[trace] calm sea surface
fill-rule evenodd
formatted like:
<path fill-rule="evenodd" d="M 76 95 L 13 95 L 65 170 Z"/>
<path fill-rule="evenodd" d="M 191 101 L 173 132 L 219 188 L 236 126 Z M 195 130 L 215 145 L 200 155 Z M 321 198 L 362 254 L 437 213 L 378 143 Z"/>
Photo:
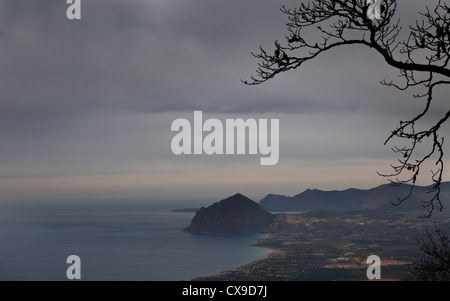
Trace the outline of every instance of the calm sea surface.
<path fill-rule="evenodd" d="M 40 208 L 29 210 L 2 210 L 0 205 L 0 280 L 67 280 L 66 271 L 69 266 L 66 262 L 68 255 L 78 255 L 81 260 L 81 280 L 188 280 L 198 276 L 209 275 L 232 269 L 261 257 L 270 250 L 252 246 L 261 235 L 205 235 L 182 232 L 183 228 L 189 225 L 194 213 L 174 212 L 166 209 L 138 210 L 129 211 L 122 209 L 112 209 L 105 205 L 97 205 L 94 210 L 66 210 L 53 211 Z"/>

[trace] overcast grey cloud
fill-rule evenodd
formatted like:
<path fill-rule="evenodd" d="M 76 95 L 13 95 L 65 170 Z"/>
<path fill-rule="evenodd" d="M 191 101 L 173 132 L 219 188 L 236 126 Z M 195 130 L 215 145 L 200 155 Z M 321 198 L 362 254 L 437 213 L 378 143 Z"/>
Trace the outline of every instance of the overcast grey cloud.
<path fill-rule="evenodd" d="M 347 47 L 328 53 L 305 65 L 303 69 L 284 74 L 260 86 L 246 86 L 239 80 L 250 78 L 258 62 L 249 54 L 261 45 L 271 50 L 274 40 L 282 40 L 285 34 L 285 16 L 277 9 L 283 4 L 294 6 L 302 1 L 247 0 L 243 1 L 174 0 L 82 0 L 82 21 L 69 21 L 66 17 L 67 4 L 62 0 L 2 0 L 0 4 L 0 168 L 0 201 L 73 197 L 86 198 L 130 197 L 149 198 L 178 198 L 188 193 L 190 197 L 212 197 L 238 191 L 259 197 L 271 192 L 296 193 L 307 187 L 343 189 L 352 186 L 369 187 L 386 182 L 375 173 L 395 159 L 389 148 L 383 145 L 384 140 L 401 119 L 411 116 L 423 107 L 421 103 L 412 101 L 410 95 L 378 84 L 383 78 L 395 79 L 398 71 L 387 66 L 375 52 L 362 47 Z M 170 123 L 178 117 L 192 118 L 193 110 L 203 110 L 205 116 L 222 118 L 280 118 L 280 164 L 270 168 L 261 168 L 255 156 L 175 157 L 170 150 Z M 410 24 L 424 7 L 423 1 L 399 1 L 399 13 L 403 23 Z M 435 106 L 436 114 L 448 106 L 448 91 L 440 91 Z"/>

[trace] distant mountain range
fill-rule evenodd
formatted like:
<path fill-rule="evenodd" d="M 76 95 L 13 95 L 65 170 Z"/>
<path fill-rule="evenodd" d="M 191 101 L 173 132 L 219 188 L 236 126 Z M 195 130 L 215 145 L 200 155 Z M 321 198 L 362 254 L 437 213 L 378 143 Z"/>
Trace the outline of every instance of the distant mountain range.
<path fill-rule="evenodd" d="M 314 189 L 309 189 L 292 197 L 281 195 L 268 194 L 259 204 L 239 193 L 206 207 L 198 209 L 189 226 L 183 229 L 188 232 L 207 233 L 261 233 L 270 230 L 287 228 L 293 226 L 288 223 L 287 214 L 274 214 L 274 212 L 307 212 L 305 216 L 314 216 L 318 218 L 329 218 L 349 214 L 345 211 L 369 210 L 373 212 L 392 212 L 393 208 L 390 202 L 408 195 L 410 186 L 404 185 L 400 186 L 382 185 L 371 189 L 365 190 L 353 188 L 341 191 L 325 191 Z M 415 187 L 415 193 L 399 207 L 401 211 L 418 210 L 424 211 L 421 200 L 426 200 L 431 198 L 422 187 Z M 446 204 L 450 198 L 450 182 L 441 183 L 441 200 Z M 192 212 L 196 209 L 189 208 L 180 210 Z"/>
<path fill-rule="evenodd" d="M 367 190 L 351 188 L 346 190 L 338 191 L 326 191 L 314 189 L 309 189 L 299 194 L 292 196 L 269 194 L 259 202 L 267 211 L 276 212 L 293 212 L 298 211 L 302 212 L 320 209 L 341 211 L 360 210 L 374 209 L 397 201 L 397 199 L 407 196 L 409 192 L 410 186 L 405 184 L 397 186 L 386 184 Z M 422 200 L 426 201 L 431 197 L 422 186 L 415 186 L 413 195 L 401 205 L 407 209 L 422 209 Z M 450 182 L 441 183 L 441 198 L 445 203 L 445 200 L 450 200 Z"/>

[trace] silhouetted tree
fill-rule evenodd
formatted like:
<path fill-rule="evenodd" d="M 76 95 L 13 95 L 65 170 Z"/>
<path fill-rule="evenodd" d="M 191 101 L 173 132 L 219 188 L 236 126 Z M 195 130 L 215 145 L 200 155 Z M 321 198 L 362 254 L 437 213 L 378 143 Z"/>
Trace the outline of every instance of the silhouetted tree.
<path fill-rule="evenodd" d="M 385 144 L 391 141 L 398 145 L 401 140 L 406 146 L 392 148 L 399 157 L 391 174 L 379 174 L 388 178 L 391 183 L 398 185 L 406 183 L 412 184 L 408 195 L 397 200 L 396 204 L 400 204 L 411 196 L 419 175 L 425 162 L 435 160 L 435 168 L 432 172 L 432 185 L 426 187 L 431 197 L 423 201 L 427 211 L 426 217 L 430 217 L 436 205 L 441 211 L 443 207 L 440 197 L 440 186 L 444 169 L 443 150 L 444 137 L 439 135 L 439 131 L 450 116 L 450 110 L 444 112 L 431 126 L 419 129 L 419 124 L 430 110 L 435 91 L 438 87 L 450 84 L 450 69 L 448 68 L 450 48 L 450 8 L 440 0 L 433 9 L 426 8 L 414 25 L 410 26 L 407 38 L 400 40 L 399 35 L 402 29 L 398 20 L 394 20 L 397 9 L 397 0 L 313 0 L 292 9 L 282 5 L 281 10 L 287 17 L 288 21 L 287 25 L 288 33 L 285 44 L 275 41 L 275 51 L 268 51 L 261 47 L 259 53 L 251 53 L 260 60 L 256 73 L 251 79 L 243 83 L 250 85 L 257 85 L 273 78 L 278 74 L 301 67 L 304 62 L 312 60 L 322 53 L 344 45 L 363 45 L 375 50 L 383 57 L 387 64 L 398 69 L 403 80 L 399 83 L 382 81 L 383 85 L 391 86 L 403 91 L 412 88 L 423 89 L 421 93 L 412 96 L 425 99 L 424 109 L 421 113 L 405 121 L 400 121 L 399 125 L 386 140 Z M 303 33 L 306 28 L 318 32 L 314 39 L 308 39 Z M 417 151 L 422 143 L 427 145 L 427 152 Z"/>
<path fill-rule="evenodd" d="M 427 238 L 418 241 L 419 249 L 425 254 L 425 258 L 416 262 L 411 270 L 412 280 L 433 281 L 450 281 L 450 252 L 449 239 L 446 233 L 436 226 L 433 234 L 427 231 Z"/>

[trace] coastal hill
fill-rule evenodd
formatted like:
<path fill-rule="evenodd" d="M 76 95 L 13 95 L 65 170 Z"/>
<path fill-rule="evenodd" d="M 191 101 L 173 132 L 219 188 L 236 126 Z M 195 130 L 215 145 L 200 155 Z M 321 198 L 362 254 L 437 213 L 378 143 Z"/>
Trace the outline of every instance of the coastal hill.
<path fill-rule="evenodd" d="M 190 232 L 213 233 L 247 233 L 260 232 L 268 228 L 270 224 L 273 220 L 274 216 L 266 211 L 261 205 L 238 193 L 228 198 L 215 203 L 207 208 L 203 207 L 198 210 L 191 222 L 191 225 L 183 230 Z"/>
<path fill-rule="evenodd" d="M 365 190 L 352 188 L 340 191 L 326 191 L 314 189 L 309 189 L 292 197 L 283 195 L 270 194 L 263 198 L 260 203 L 266 210 L 274 212 L 279 211 L 289 212 L 290 211 L 302 211 L 302 212 L 321 209 L 328 210 L 344 211 L 373 209 L 388 205 L 392 202 L 396 202 L 398 197 L 404 197 L 408 195 L 410 187 L 409 185 L 393 186 L 395 185 L 386 184 L 374 188 Z M 413 189 L 414 193 L 402 206 L 406 209 L 421 209 L 421 200 L 428 200 L 430 196 L 423 187 L 417 186 Z M 441 199 L 445 200 L 450 198 L 450 182 L 443 182 L 441 185 Z"/>

